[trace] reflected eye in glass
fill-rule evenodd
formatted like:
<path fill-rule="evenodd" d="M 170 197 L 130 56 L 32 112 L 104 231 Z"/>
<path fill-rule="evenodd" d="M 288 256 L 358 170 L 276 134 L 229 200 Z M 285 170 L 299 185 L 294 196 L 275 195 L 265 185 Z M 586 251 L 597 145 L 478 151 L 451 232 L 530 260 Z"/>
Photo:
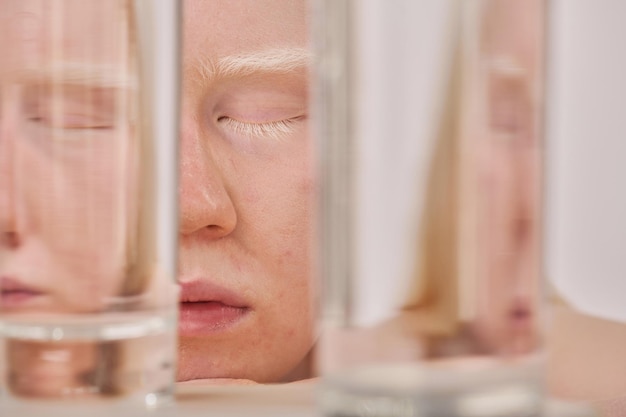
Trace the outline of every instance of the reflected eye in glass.
<path fill-rule="evenodd" d="M 513 140 L 522 143 L 527 142 L 532 129 L 531 81 L 527 69 L 514 64 L 512 60 L 501 59 L 493 61 L 489 67 L 487 73 L 488 108 L 489 114 L 489 126 L 494 135 L 501 139 Z"/>
<path fill-rule="evenodd" d="M 32 87 L 24 89 L 22 110 L 24 122 L 31 127 L 53 131 L 77 132 L 82 131 L 111 130 L 119 124 L 118 103 L 118 90 L 109 88 L 100 88 L 77 86 L 58 86 L 54 88 L 48 87 Z"/>

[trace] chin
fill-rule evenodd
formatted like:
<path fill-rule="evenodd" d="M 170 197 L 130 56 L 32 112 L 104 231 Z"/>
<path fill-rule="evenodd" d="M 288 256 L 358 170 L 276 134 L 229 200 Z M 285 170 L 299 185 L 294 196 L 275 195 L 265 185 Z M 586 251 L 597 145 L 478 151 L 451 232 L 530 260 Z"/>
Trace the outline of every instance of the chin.
<path fill-rule="evenodd" d="M 225 343 L 225 340 L 211 340 L 181 337 L 179 341 L 179 356 L 177 378 L 179 382 L 203 379 L 220 379 L 253 381 L 257 383 L 273 383 L 288 382 L 310 377 L 310 362 L 309 357 L 310 345 L 299 354 L 295 351 L 286 352 L 271 350 L 262 350 L 263 343 L 246 342 L 245 344 Z"/>

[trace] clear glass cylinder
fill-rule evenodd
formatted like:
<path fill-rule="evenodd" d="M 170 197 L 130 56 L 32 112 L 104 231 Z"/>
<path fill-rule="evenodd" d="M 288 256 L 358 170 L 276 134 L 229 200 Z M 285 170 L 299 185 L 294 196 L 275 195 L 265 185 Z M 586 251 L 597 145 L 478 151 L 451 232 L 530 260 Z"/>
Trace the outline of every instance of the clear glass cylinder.
<path fill-rule="evenodd" d="M 3 405 L 27 404 L 33 400 L 54 400 L 58 403 L 99 401 L 152 406 L 172 397 L 175 378 L 177 305 L 176 262 L 177 234 L 177 161 L 179 13 L 177 1 L 127 0 L 114 1 L 82 0 L 25 1 L 5 0 L 0 5 L 0 20 L 4 29 L 0 35 L 0 204 L 0 384 Z"/>
<path fill-rule="evenodd" d="M 542 140 L 544 33 L 544 1 L 489 0 L 445 1 L 326 0 L 315 3 L 317 62 L 316 106 L 322 192 L 321 215 L 321 328 L 317 365 L 322 378 L 320 405 L 327 416 L 517 416 L 538 414 L 543 402 L 543 371 L 544 299 L 542 265 Z"/>

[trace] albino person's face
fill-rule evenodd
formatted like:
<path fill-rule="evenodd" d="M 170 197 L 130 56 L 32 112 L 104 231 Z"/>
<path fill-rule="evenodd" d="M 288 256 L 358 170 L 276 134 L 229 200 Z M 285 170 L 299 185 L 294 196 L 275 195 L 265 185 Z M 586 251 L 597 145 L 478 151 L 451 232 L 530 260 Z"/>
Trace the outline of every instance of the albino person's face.
<path fill-rule="evenodd" d="M 478 269 L 481 279 L 480 317 L 479 325 L 487 343 L 497 350 L 510 353 L 529 351 L 537 347 L 541 318 L 538 309 L 541 274 L 540 245 L 541 218 L 539 197 L 541 192 L 541 143 L 540 139 L 541 119 L 543 35 L 542 30 L 543 0 L 534 0 L 521 3 L 511 0 L 486 2 L 491 9 L 487 16 L 482 48 L 482 82 L 477 82 L 485 92 L 483 99 L 484 118 L 475 118 L 486 122 L 486 130 L 476 129 L 474 144 L 478 167 L 476 192 L 480 197 L 478 234 L 479 238 Z"/>
<path fill-rule="evenodd" d="M 133 165 L 132 139 L 134 130 L 127 118 L 130 80 L 126 32 L 122 24 L 112 25 L 125 19 L 119 1 L 65 0 L 59 2 L 3 0 L 0 6 L 0 51 L 0 215 L 0 313 L 39 312 L 90 312 L 103 308 L 106 298 L 117 295 L 124 276 L 125 233 L 133 188 L 129 167 Z"/>
<path fill-rule="evenodd" d="M 304 0 L 185 0 L 184 21 L 180 196 L 180 247 L 179 280 L 182 285 L 181 301 L 179 379 L 220 378 L 249 379 L 262 382 L 287 380 L 297 377 L 295 369 L 301 365 L 312 345 L 313 326 L 310 242 L 312 238 L 312 205 L 315 188 L 311 159 L 313 145 L 308 133 L 307 12 Z"/>

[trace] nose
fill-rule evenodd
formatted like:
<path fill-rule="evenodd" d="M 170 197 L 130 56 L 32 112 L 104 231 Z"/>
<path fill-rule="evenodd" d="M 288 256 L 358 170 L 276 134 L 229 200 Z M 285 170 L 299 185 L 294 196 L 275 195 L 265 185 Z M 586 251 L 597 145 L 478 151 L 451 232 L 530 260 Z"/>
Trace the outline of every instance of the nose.
<path fill-rule="evenodd" d="M 193 126 L 193 122 L 183 122 L 180 141 L 180 163 L 179 204 L 179 232 L 183 236 L 201 233 L 205 238 L 218 239 L 228 235 L 235 229 L 237 222 L 237 216 L 234 204 L 225 181 L 226 177 L 223 162 L 220 158 L 220 150 L 211 146 L 207 138 L 201 137 Z"/>
<path fill-rule="evenodd" d="M 18 246 L 20 241 L 16 225 L 15 201 L 13 168 L 14 157 L 10 140 L 10 130 L 7 126 L 6 117 L 3 118 L 0 112 L 0 247 L 9 248 L 14 248 Z"/>

